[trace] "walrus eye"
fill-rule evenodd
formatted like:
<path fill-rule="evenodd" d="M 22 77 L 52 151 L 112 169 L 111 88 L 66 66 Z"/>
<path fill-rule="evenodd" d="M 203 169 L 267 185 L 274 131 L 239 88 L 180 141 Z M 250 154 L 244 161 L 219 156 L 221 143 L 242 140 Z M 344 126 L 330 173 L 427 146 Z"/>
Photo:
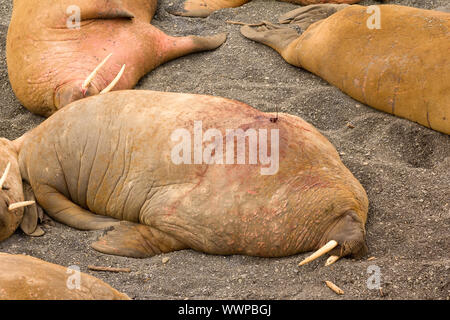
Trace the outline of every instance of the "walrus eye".
<path fill-rule="evenodd" d="M 11 190 L 10 189 L 10 188 L 6 186 L 2 186 L 2 190 L 7 191 Z"/>

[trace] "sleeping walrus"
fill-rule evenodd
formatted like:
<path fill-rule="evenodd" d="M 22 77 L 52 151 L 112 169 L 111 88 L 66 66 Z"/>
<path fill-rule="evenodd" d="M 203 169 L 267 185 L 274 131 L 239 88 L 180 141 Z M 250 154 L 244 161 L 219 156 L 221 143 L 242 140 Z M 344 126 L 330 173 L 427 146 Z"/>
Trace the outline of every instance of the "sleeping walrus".
<path fill-rule="evenodd" d="M 93 245 L 94 249 L 109 254 L 137 257 L 146 257 L 165 252 L 189 248 L 212 254 L 241 254 L 266 257 L 288 256 L 324 247 L 319 253 L 331 251 L 333 261 L 342 256 L 363 256 L 366 251 L 365 236 L 368 202 L 364 189 L 342 162 L 332 144 L 313 127 L 298 117 L 282 113 L 276 118 L 237 101 L 212 96 L 144 91 L 116 91 L 77 101 L 64 108 L 17 140 L 0 139 L 0 168 L 10 167 L 9 174 L 3 174 L 4 185 L 7 189 L 0 192 L 0 241 L 10 236 L 24 218 L 27 231 L 32 234 L 37 224 L 36 210 L 27 210 L 24 217 L 22 206 L 33 202 L 14 204 L 23 201 L 22 180 L 31 185 L 38 203 L 54 219 L 75 228 L 87 230 L 115 227 Z"/>
<path fill-rule="evenodd" d="M 158 0 L 15 0 L 7 40 L 7 60 L 10 82 L 17 97 L 26 108 L 39 115 L 48 116 L 73 101 L 113 89 L 132 89 L 140 78 L 161 64 L 173 59 L 190 53 L 217 48 L 225 41 L 225 34 L 208 37 L 191 36 L 183 37 L 171 37 L 150 24 L 157 5 Z"/>
<path fill-rule="evenodd" d="M 450 13 L 393 5 L 377 5 L 378 11 L 357 5 L 317 5 L 302 8 L 289 12 L 280 18 L 280 23 L 296 24 L 304 31 L 301 35 L 293 28 L 265 23 L 242 26 L 241 33 L 248 38 L 265 44 L 278 51 L 288 63 L 305 69 L 319 76 L 357 100 L 377 109 L 408 119 L 443 133 L 450 134 Z"/>

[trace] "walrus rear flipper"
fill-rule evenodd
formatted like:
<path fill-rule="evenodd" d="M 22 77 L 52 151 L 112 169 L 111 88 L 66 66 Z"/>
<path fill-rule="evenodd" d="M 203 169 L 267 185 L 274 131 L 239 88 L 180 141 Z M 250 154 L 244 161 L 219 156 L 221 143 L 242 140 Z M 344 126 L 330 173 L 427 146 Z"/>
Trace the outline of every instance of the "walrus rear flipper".
<path fill-rule="evenodd" d="M 271 47 L 275 50 L 287 60 L 286 54 L 286 50 L 290 44 L 294 41 L 300 37 L 299 33 L 292 28 L 281 26 L 275 25 L 268 22 L 264 22 L 259 25 L 255 25 L 256 27 L 249 25 L 243 26 L 240 30 L 242 35 L 250 39 L 264 44 Z"/>
<path fill-rule="evenodd" d="M 184 249 L 187 247 L 182 243 L 168 235 L 154 228 L 147 226 L 124 221 L 122 221 L 119 225 L 114 226 L 113 230 L 109 231 L 96 242 L 92 244 L 92 248 L 100 252 L 108 254 L 138 258 L 144 258 L 163 253 Z"/>
<path fill-rule="evenodd" d="M 310 5 L 293 10 L 286 13 L 279 18 L 279 23 L 284 24 L 292 24 L 297 25 L 301 27 L 302 31 L 306 31 L 307 28 L 312 24 L 316 22 L 327 18 L 337 12 L 349 6 L 348 4 L 318 4 L 316 5 Z"/>
<path fill-rule="evenodd" d="M 231 8 L 238 7 L 250 1 L 251 0 L 187 0 L 183 3 L 182 8 L 175 7 L 174 9 L 168 10 L 169 13 L 174 15 L 190 17 L 199 17 L 203 18 L 209 16 L 213 12 L 225 8 Z"/>

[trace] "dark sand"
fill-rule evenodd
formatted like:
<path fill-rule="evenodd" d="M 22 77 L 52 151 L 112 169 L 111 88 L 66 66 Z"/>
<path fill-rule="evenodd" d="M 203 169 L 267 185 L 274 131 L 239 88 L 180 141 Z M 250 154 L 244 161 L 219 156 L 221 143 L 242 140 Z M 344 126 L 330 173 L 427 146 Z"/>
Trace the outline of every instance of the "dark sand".
<path fill-rule="evenodd" d="M 46 235 L 39 238 L 31 238 L 18 231 L 9 239 L 0 244 L 0 251 L 26 254 L 66 266 L 79 265 L 82 270 L 103 279 L 119 290 L 136 299 L 349 299 L 450 299 L 450 137 L 405 120 L 375 110 L 359 103 L 312 74 L 289 65 L 272 49 L 245 39 L 239 34 L 239 26 L 226 24 L 229 19 L 248 22 L 275 21 L 278 16 L 297 7 L 291 4 L 268 0 L 255 0 L 239 8 L 222 10 L 205 19 L 176 17 L 167 13 L 164 9 L 182 0 L 163 0 L 152 23 L 171 35 L 205 34 L 228 32 L 228 41 L 216 51 L 190 55 L 165 64 L 147 75 L 136 88 L 217 95 L 239 100 L 265 111 L 274 111 L 277 104 L 281 111 L 300 116 L 314 125 L 336 146 L 344 162 L 366 189 L 370 200 L 369 218 L 366 226 L 369 255 L 359 262 L 344 258 L 331 267 L 325 267 L 323 258 L 301 268 L 296 265 L 308 254 L 276 259 L 267 259 L 243 256 L 216 256 L 185 250 L 146 259 L 135 259 L 105 255 L 92 250 L 89 245 L 103 232 L 83 232 L 58 224 L 54 227 L 46 227 Z M 11 0 L 0 0 L 0 30 L 1 42 L 0 65 L 0 135 L 12 139 L 39 124 L 43 119 L 33 115 L 21 106 L 15 97 L 8 81 L 5 53 L 6 36 L 11 10 Z M 368 274 L 367 269 L 371 264 L 380 267 L 382 292 L 367 289 Z M 395 0 L 394 3 L 430 9 L 447 4 L 449 0 Z M 89 264 L 131 268 L 133 272 L 121 274 L 88 271 Z M 331 280 L 345 291 L 344 296 L 338 296 L 325 286 L 324 280 Z M 164 256 L 170 258 L 166 264 L 161 263 Z M 362 4 L 374 4 L 377 2 L 365 0 Z M 347 123 L 354 125 L 354 129 L 347 128 Z M 370 256 L 377 259 L 367 261 Z"/>

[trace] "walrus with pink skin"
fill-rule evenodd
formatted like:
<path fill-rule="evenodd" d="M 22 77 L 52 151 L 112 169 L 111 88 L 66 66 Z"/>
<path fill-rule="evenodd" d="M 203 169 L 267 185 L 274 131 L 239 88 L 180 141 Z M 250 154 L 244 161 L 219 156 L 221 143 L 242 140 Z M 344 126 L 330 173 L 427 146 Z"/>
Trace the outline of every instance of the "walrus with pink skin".
<path fill-rule="evenodd" d="M 84 231 L 115 227 L 92 246 L 95 250 L 110 254 L 137 257 L 146 257 L 165 252 L 189 248 L 212 254 L 240 254 L 265 257 L 280 257 L 323 248 L 318 253 L 331 252 L 333 261 L 344 256 L 360 257 L 366 253 L 365 234 L 368 206 L 367 196 L 362 186 L 341 161 L 333 145 L 312 126 L 296 116 L 281 113 L 275 122 L 274 115 L 261 112 L 241 102 L 218 97 L 188 94 L 124 90 L 79 100 L 64 108 L 16 141 L 1 140 L 0 167 L 5 168 L 9 160 L 12 169 L 5 181 L 9 189 L 0 193 L 4 200 L 0 209 L 0 240 L 11 235 L 20 221 L 23 208 L 8 211 L 8 204 L 16 201 L 29 200 L 12 193 L 22 190 L 22 179 L 32 187 L 36 200 L 49 216 L 62 223 Z M 239 161 L 237 150 L 243 145 L 235 141 L 234 129 L 239 131 L 235 135 L 243 138 L 253 130 L 259 133 L 259 156 L 260 162 L 250 162 L 250 142 L 244 144 L 246 162 Z M 180 133 L 190 133 L 191 139 L 184 138 Z M 195 146 L 204 148 L 192 151 L 186 150 Z M 197 140 L 202 131 L 204 139 Z M 276 168 L 269 173 L 263 169 Z M 183 140 L 185 148 L 179 149 Z"/>
<path fill-rule="evenodd" d="M 84 273 L 77 274 L 62 266 L 46 262 L 36 258 L 24 255 L 13 255 L 0 252 L 0 300 L 131 300 L 128 296 L 118 291 L 99 279 Z M 72 282 L 70 276 L 80 277 Z"/>
<path fill-rule="evenodd" d="M 228 8 L 233 8 L 241 6 L 249 2 L 251 0 L 186 0 L 182 5 L 180 9 L 176 8 L 172 10 L 171 14 L 190 17 L 205 17 L 209 16 L 213 12 L 221 9 Z M 308 5 L 328 3 L 335 4 L 352 4 L 360 2 L 362 0 L 279 0 L 284 2 L 288 2 L 301 5 Z"/>
<path fill-rule="evenodd" d="M 9 78 L 15 94 L 25 107 L 36 114 L 48 116 L 71 102 L 85 97 L 114 89 L 132 89 L 140 78 L 161 64 L 173 59 L 190 53 L 218 48 L 225 40 L 227 35 L 223 34 L 207 37 L 194 36 L 180 37 L 171 37 L 150 24 L 157 5 L 158 0 L 15 0 L 7 40 L 7 59 Z M 79 29 L 75 25 L 79 17 Z"/>
<path fill-rule="evenodd" d="M 241 33 L 248 38 L 272 47 L 290 64 L 303 68 L 319 76 L 357 100 L 377 109 L 415 122 L 440 132 L 450 134 L 450 14 L 443 8 L 439 11 L 392 5 L 382 5 L 370 8 L 358 5 L 329 5 L 306 6 L 287 13 L 279 19 L 280 23 L 298 25 L 304 32 L 300 35 L 294 28 L 266 23 L 241 27 Z M 379 28 L 374 20 L 379 13 Z M 373 11 L 378 8 L 379 12 Z"/>

